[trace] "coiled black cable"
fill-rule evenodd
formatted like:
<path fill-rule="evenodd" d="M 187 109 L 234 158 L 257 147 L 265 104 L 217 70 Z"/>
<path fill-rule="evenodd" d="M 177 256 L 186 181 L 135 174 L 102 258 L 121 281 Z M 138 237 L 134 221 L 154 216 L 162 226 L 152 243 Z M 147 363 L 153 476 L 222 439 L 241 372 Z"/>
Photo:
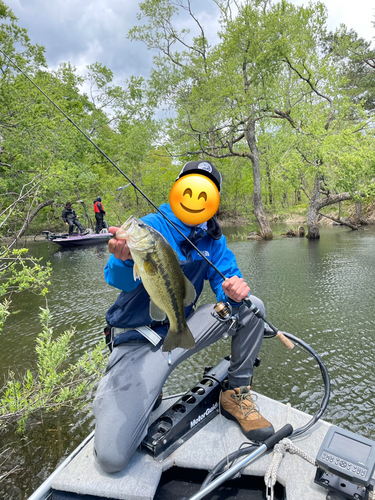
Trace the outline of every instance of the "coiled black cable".
<path fill-rule="evenodd" d="M 284 335 L 295 344 L 299 345 L 303 350 L 311 355 L 317 362 L 319 366 L 323 380 L 324 384 L 324 393 L 323 397 L 321 401 L 319 410 L 315 413 L 311 420 L 304 426 L 294 430 L 290 437 L 292 438 L 305 432 L 309 429 L 321 418 L 327 407 L 330 397 L 330 380 L 329 376 L 328 371 L 319 355 L 315 351 L 311 346 L 297 337 L 291 334 L 283 332 Z"/>

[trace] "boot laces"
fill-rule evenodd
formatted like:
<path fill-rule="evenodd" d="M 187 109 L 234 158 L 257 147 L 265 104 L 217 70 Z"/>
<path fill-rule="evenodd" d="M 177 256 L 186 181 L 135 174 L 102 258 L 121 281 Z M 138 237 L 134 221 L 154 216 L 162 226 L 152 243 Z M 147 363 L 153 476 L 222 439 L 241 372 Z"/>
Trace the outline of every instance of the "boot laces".
<path fill-rule="evenodd" d="M 238 394 L 236 393 L 231 396 L 234 400 L 240 407 L 245 420 L 251 413 L 257 413 L 260 422 L 261 416 L 258 407 L 255 402 L 257 398 L 257 395 L 252 396 L 249 390 L 248 392 Z M 251 404 L 245 404 L 244 405 L 245 401 Z"/>

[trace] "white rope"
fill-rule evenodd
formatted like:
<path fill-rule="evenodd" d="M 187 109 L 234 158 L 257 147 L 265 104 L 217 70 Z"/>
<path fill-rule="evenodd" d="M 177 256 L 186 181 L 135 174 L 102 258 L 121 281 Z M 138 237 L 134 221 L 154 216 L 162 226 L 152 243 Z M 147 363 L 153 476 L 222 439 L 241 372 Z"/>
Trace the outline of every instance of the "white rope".
<path fill-rule="evenodd" d="M 291 440 L 287 438 L 285 438 L 274 446 L 273 453 L 273 457 L 271 462 L 267 470 L 264 478 L 267 490 L 267 499 L 273 500 L 274 497 L 273 492 L 274 485 L 276 484 L 277 476 L 281 461 L 287 451 L 293 454 L 299 455 L 299 456 L 313 465 L 317 465 L 315 459 L 310 456 L 302 450 L 293 444 Z"/>

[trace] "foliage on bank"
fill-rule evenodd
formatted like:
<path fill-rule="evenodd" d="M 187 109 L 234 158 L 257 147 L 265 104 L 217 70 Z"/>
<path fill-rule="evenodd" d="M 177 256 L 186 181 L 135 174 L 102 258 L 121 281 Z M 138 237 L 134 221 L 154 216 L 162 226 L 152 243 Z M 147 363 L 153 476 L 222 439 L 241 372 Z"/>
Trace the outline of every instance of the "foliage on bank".
<path fill-rule="evenodd" d="M 72 351 L 71 342 L 75 330 L 66 331 L 57 338 L 53 340 L 53 329 L 51 325 L 51 315 L 48 309 L 41 309 L 40 316 L 42 331 L 37 337 L 35 351 L 37 359 L 37 368 L 35 372 L 28 370 L 21 378 L 11 371 L 5 384 L 0 390 L 0 433 L 11 425 L 16 425 L 19 432 L 24 432 L 28 418 L 40 411 L 55 411 L 64 406 L 69 406 L 78 409 L 84 408 L 88 403 L 88 395 L 103 373 L 106 362 L 106 357 L 104 353 L 104 345 L 97 345 L 90 353 L 86 352 L 76 363 L 72 364 L 67 363 Z"/>

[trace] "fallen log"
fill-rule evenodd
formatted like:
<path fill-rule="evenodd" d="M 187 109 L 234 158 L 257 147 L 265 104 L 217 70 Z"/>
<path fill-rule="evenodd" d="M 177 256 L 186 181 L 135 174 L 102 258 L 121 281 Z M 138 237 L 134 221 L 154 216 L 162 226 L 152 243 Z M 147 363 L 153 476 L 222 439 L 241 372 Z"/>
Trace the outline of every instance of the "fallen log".
<path fill-rule="evenodd" d="M 355 225 L 350 222 L 342 220 L 343 219 L 337 219 L 330 216 L 324 214 L 320 212 L 318 212 L 321 216 L 329 219 L 339 224 L 348 226 L 349 227 L 353 230 L 358 230 L 358 226 Z"/>

